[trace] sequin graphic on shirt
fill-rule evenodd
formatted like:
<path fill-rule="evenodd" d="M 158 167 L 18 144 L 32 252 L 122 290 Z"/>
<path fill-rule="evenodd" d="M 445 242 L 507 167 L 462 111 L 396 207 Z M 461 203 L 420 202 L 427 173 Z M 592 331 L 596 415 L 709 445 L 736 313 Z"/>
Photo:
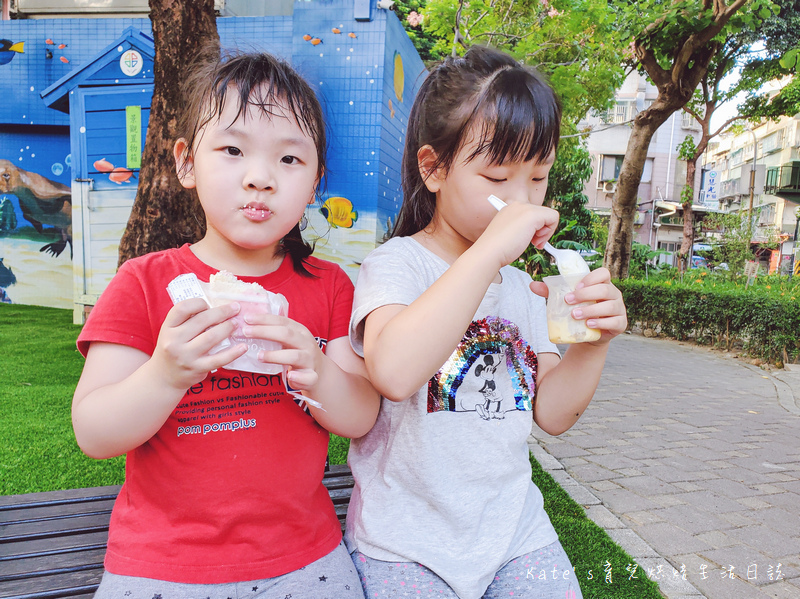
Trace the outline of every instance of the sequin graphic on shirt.
<path fill-rule="evenodd" d="M 504 418 L 506 412 L 517 410 L 532 411 L 538 361 L 536 356 L 513 322 L 500 318 L 491 316 L 471 323 L 457 348 L 439 371 L 429 380 L 427 405 L 428 413 L 443 411 L 460 412 L 473 411 L 485 420 Z"/>

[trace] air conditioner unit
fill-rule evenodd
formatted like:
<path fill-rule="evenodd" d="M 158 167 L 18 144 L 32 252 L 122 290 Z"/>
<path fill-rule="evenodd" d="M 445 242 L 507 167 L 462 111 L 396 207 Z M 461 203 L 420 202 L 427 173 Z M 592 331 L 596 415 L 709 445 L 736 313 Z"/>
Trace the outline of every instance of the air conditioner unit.
<path fill-rule="evenodd" d="M 603 191 L 606 193 L 614 193 L 616 190 L 616 182 L 612 181 L 605 181 L 607 182 L 603 182 Z"/>

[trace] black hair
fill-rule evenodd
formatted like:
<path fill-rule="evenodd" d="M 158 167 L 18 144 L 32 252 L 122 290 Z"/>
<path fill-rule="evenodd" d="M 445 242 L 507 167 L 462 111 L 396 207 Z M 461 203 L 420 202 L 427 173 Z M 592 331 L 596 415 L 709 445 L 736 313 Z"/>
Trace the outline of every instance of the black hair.
<path fill-rule="evenodd" d="M 248 106 L 258 107 L 267 117 L 273 117 L 287 107 L 301 128 L 315 143 L 318 161 L 318 186 L 326 170 L 326 131 L 322 108 L 316 95 L 308 83 L 284 60 L 263 52 L 241 53 L 221 53 L 211 45 L 200 52 L 182 85 L 185 106 L 178 124 L 177 137 L 185 139 L 189 153 L 207 124 L 221 116 L 226 101 L 231 101 L 234 89 L 239 108 L 234 121 L 246 118 Z M 281 251 L 289 255 L 297 272 L 310 276 L 305 259 L 312 254 L 314 247 L 305 241 L 298 223 L 282 240 Z"/>
<path fill-rule="evenodd" d="M 404 200 L 392 236 L 409 236 L 425 228 L 433 219 L 437 197 L 426 188 L 418 160 L 418 151 L 428 144 L 435 152 L 436 160 L 431 170 L 441 169 L 445 174 L 472 131 L 478 134 L 476 148 L 467 161 L 484 154 L 494 164 L 534 160 L 542 162 L 557 148 L 560 135 L 561 105 L 554 91 L 535 69 L 521 64 L 505 53 L 483 46 L 472 46 L 463 57 L 448 57 L 430 73 L 421 86 L 410 113 L 402 165 L 402 184 Z"/>

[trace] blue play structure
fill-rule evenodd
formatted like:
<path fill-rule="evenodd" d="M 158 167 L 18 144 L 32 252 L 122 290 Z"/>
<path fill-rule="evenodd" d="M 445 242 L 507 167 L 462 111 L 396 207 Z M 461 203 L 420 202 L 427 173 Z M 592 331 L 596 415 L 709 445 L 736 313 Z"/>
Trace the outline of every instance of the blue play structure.
<path fill-rule="evenodd" d="M 115 271 L 118 245 L 138 186 L 141 151 L 145 142 L 153 82 L 152 62 L 155 55 L 149 19 L 98 18 L 16 20 L 0 22 L 0 37 L 8 41 L 10 59 L 0 66 L 6 98 L 0 109 L 0 258 L 6 276 L 0 278 L 0 301 L 74 308 L 76 321 L 81 322 L 85 307 L 93 304 Z M 409 109 L 426 70 L 395 14 L 361 0 L 315 0 L 293 3 L 290 13 L 282 16 L 217 18 L 223 48 L 270 51 L 290 61 L 315 88 L 325 108 L 329 129 L 328 170 L 323 198 L 312 212 L 306 235 L 317 243 L 317 255 L 339 262 L 353 278 L 363 257 L 385 237 L 401 205 L 400 165 Z"/>

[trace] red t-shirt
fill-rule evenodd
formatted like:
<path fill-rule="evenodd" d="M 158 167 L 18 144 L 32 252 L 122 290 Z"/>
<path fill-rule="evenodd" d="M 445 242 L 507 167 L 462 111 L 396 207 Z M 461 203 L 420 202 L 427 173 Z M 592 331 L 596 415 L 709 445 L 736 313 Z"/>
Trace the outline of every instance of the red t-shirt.
<path fill-rule="evenodd" d="M 340 526 L 329 496 L 322 483 L 329 436 L 287 393 L 279 376 L 218 369 L 188 391 L 161 429 L 147 442 L 126 454 L 126 479 L 112 512 L 105 566 L 111 573 L 180 582 L 212 584 L 274 577 L 298 569 L 330 553 L 341 540 Z M 173 305 L 165 288 L 174 277 L 193 271 L 202 282 L 218 271 L 197 260 L 187 244 L 177 249 L 150 254 L 124 263 L 93 309 L 79 337 L 78 348 L 86 356 L 90 342 L 99 341 L 127 345 L 152 355 L 164 318 Z M 288 256 L 277 271 L 262 277 L 239 277 L 287 297 L 290 317 L 306 326 L 324 348 L 327 341 L 347 335 L 354 285 L 338 265 L 310 257 L 307 262 L 314 279 L 296 273 Z M 142 410 L 147 409 L 147 399 L 142 397 Z"/>

